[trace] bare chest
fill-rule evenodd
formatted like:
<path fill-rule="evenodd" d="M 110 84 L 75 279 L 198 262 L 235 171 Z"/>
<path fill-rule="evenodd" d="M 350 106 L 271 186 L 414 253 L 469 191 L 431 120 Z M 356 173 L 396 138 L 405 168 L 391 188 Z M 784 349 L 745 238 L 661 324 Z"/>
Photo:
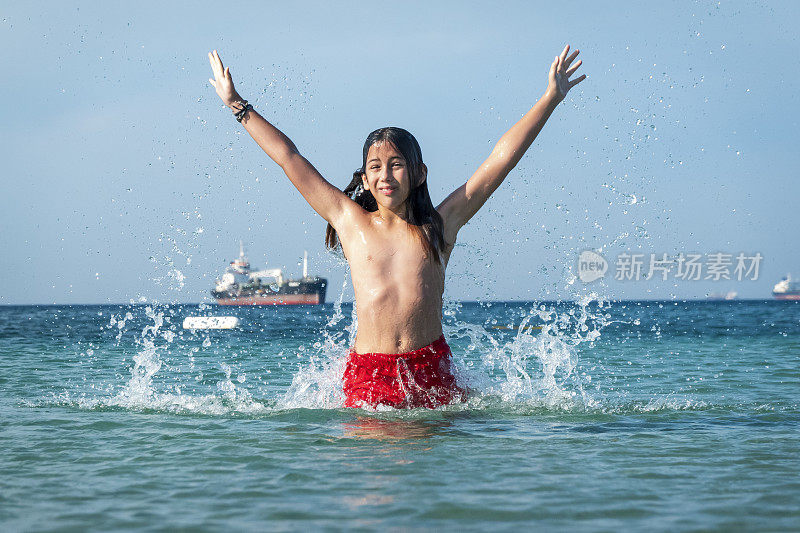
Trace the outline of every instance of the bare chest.
<path fill-rule="evenodd" d="M 351 268 L 355 288 L 358 293 L 359 286 L 369 286 L 373 289 L 384 289 L 391 293 L 402 293 L 410 295 L 414 293 L 431 293 L 441 295 L 444 284 L 444 267 L 431 259 L 420 239 L 414 234 L 408 231 L 383 231 L 379 228 L 371 231 L 360 231 L 343 242 L 343 248 Z"/>

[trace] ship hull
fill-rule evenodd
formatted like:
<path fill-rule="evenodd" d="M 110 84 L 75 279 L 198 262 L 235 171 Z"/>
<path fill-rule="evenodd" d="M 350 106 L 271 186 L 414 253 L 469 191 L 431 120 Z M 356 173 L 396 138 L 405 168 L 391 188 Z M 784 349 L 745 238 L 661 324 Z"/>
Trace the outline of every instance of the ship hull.
<path fill-rule="evenodd" d="M 778 300 L 800 300 L 800 292 L 796 292 L 798 293 L 773 293 L 774 298 Z"/>
<path fill-rule="evenodd" d="M 237 306 L 266 306 L 289 305 L 318 305 L 324 303 L 324 298 L 320 298 L 320 294 L 297 294 L 295 295 L 254 296 L 244 296 L 228 298 L 220 298 L 215 301 L 220 305 Z"/>
<path fill-rule="evenodd" d="M 323 278 L 315 278 L 302 281 L 289 280 L 275 289 L 259 286 L 258 288 L 244 287 L 240 290 L 211 291 L 211 294 L 219 305 L 238 306 L 266 306 L 289 305 L 320 305 L 325 303 L 327 280 Z"/>

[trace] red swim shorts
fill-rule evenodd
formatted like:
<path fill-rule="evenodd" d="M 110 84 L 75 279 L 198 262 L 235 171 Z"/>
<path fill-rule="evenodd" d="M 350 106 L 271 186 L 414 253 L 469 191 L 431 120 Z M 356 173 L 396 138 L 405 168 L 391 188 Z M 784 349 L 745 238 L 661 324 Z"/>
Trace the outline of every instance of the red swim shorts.
<path fill-rule="evenodd" d="M 458 387 L 451 371 L 451 351 L 443 335 L 431 344 L 423 348 L 410 352 L 398 354 L 366 353 L 360 354 L 350 350 L 344 374 L 345 407 L 375 406 L 381 404 L 399 408 L 411 408 L 418 407 L 435 408 L 464 398 L 464 391 Z"/>

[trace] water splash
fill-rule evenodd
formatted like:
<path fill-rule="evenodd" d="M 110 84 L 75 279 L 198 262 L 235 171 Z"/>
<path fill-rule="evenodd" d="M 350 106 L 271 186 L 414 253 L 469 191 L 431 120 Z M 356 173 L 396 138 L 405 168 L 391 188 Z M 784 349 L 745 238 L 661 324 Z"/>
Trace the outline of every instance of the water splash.
<path fill-rule="evenodd" d="M 308 363 L 300 368 L 293 378 L 291 385 L 278 404 L 282 408 L 320 408 L 327 409 L 343 407 L 344 395 L 342 388 L 342 379 L 349 347 L 353 345 L 357 328 L 357 318 L 355 304 L 353 307 L 350 324 L 342 329 L 335 329 L 344 318 L 342 307 L 343 298 L 346 291 L 349 274 L 349 268 L 344 277 L 339 297 L 334 304 L 334 313 L 325 325 L 321 341 L 314 344 L 315 352 L 309 359 Z"/>
<path fill-rule="evenodd" d="M 461 303 L 446 302 L 444 308 L 444 332 L 454 349 L 453 361 L 456 380 L 470 391 L 470 400 L 463 406 L 448 406 L 443 409 L 476 408 L 493 406 L 499 403 L 533 405 L 561 409 L 583 409 L 596 407 L 599 403 L 584 389 L 584 382 L 592 381 L 590 375 L 581 376 L 577 370 L 579 350 L 583 346 L 590 346 L 601 336 L 601 331 L 610 321 L 605 302 L 590 295 L 571 305 L 533 305 L 521 318 L 511 339 L 502 331 L 461 318 Z M 357 325 L 354 306 L 351 324 L 343 330 L 332 329 L 344 318 L 340 298 L 334 306 L 334 314 L 328 322 L 321 341 L 313 345 L 316 351 L 296 373 L 288 390 L 278 404 L 281 408 L 338 409 L 343 405 L 342 378 L 348 349 L 352 345 Z"/>
<path fill-rule="evenodd" d="M 127 321 L 134 319 L 132 314 L 129 310 L 124 316 L 119 316 L 112 314 L 110 321 L 107 327 L 110 328 L 117 327 L 116 341 L 118 345 L 121 340 L 122 336 L 125 330 Z"/>
<path fill-rule="evenodd" d="M 149 305 L 145 310 L 146 316 L 152 320 L 154 324 L 145 326 L 142 332 L 140 342 L 143 348 L 133 357 L 134 365 L 131 369 L 131 378 L 123 390 L 117 396 L 118 404 L 135 406 L 140 405 L 147 405 L 153 398 L 152 377 L 161 369 L 162 365 L 155 343 L 158 333 L 164 322 L 164 312 L 157 312 Z"/>
<path fill-rule="evenodd" d="M 190 348 L 186 356 L 189 372 L 185 374 L 165 362 L 161 354 L 173 355 L 172 350 L 179 347 L 176 342 L 180 335 L 171 329 L 172 321 L 166 309 L 147 306 L 143 311 L 148 321 L 134 340 L 134 345 L 139 348 L 134 356 L 129 379 L 116 393 L 109 397 L 88 397 L 84 394 L 76 399 L 67 391 L 58 398 L 58 403 L 76 404 L 82 408 L 97 409 L 110 408 L 218 415 L 239 413 L 249 415 L 260 414 L 271 410 L 270 402 L 257 400 L 245 386 L 247 375 L 238 372 L 234 379 L 234 368 L 224 362 L 219 362 L 218 366 L 225 376 L 216 382 L 212 393 L 194 394 L 185 378 L 194 373 L 193 381 L 202 382 L 207 378 L 203 372 L 196 373 L 195 356 L 201 348 L 195 346 Z M 126 324 L 136 318 L 128 311 L 123 318 L 113 316 L 107 328 L 118 327 L 117 343 L 126 331 Z M 213 345 L 208 335 L 203 337 L 201 346 L 205 349 Z M 178 381 L 170 390 L 167 384 L 170 380 Z M 168 373 L 161 380 L 157 379 L 164 370 Z"/>
<path fill-rule="evenodd" d="M 591 380 L 590 376 L 580 376 L 577 370 L 579 351 L 582 345 L 591 346 L 599 337 L 607 322 L 603 301 L 597 301 L 596 309 L 592 309 L 593 298 L 587 297 L 572 305 L 544 304 L 534 305 L 523 315 L 517 326 L 505 326 L 515 332 L 509 340 L 502 340 L 501 336 L 483 326 L 460 320 L 453 314 L 445 325 L 446 336 L 457 344 L 459 339 L 467 340 L 466 351 L 454 353 L 454 361 L 459 379 L 471 390 L 478 406 L 495 398 L 505 403 L 525 404 L 564 409 L 596 407 L 597 403 L 584 389 L 584 383 Z"/>
<path fill-rule="evenodd" d="M 191 332 L 177 330 L 182 309 L 152 306 L 130 310 L 123 316 L 114 315 L 105 328 L 118 338 L 126 332 L 125 346 L 136 347 L 126 374 L 104 383 L 92 383 L 87 392 L 76 398 L 74 389 L 56 398 L 56 403 L 92 409 L 119 408 L 132 410 L 231 416 L 261 416 L 293 409 L 341 409 L 344 402 L 342 379 L 346 357 L 357 329 L 356 308 L 348 313 L 342 304 L 348 277 L 335 304 L 332 315 L 320 324 L 319 340 L 309 345 L 291 343 L 290 353 L 271 353 L 273 365 L 294 355 L 301 363 L 266 378 L 270 371 L 262 369 L 230 339 L 233 333 Z M 590 363 L 581 361 L 582 355 L 597 343 L 609 325 L 618 323 L 637 332 L 649 331 L 651 324 L 641 322 L 637 316 L 627 316 L 623 308 L 614 321 L 610 304 L 590 294 L 574 302 L 538 303 L 525 306 L 484 303 L 477 308 L 450 301 L 444 303 L 444 331 L 453 349 L 454 371 L 459 383 L 471 393 L 467 402 L 444 407 L 440 410 L 487 410 L 493 412 L 538 413 L 558 412 L 583 413 L 646 413 L 655 411 L 708 409 L 707 405 L 680 390 L 665 394 L 631 398 L 613 389 L 613 376 L 603 378 L 604 363 L 593 355 Z M 412 413 L 379 408 L 402 417 L 427 417 L 426 410 L 416 410 Z M 244 350 L 256 337 L 242 337 Z M 96 359 L 96 352 L 84 352 L 90 363 Z M 238 360 L 248 361 L 240 371 Z M 598 368 L 599 382 L 591 377 Z"/>

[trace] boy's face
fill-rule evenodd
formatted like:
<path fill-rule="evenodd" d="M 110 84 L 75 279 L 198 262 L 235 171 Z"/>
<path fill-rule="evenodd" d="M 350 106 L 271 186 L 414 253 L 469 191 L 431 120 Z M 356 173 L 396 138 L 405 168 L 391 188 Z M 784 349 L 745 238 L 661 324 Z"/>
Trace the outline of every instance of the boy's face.
<path fill-rule="evenodd" d="M 406 161 L 391 143 L 383 142 L 379 144 L 373 144 L 369 149 L 364 174 L 362 178 L 364 188 L 370 191 L 378 204 L 391 210 L 396 210 L 403 206 L 409 196 L 411 188 L 411 176 Z"/>

